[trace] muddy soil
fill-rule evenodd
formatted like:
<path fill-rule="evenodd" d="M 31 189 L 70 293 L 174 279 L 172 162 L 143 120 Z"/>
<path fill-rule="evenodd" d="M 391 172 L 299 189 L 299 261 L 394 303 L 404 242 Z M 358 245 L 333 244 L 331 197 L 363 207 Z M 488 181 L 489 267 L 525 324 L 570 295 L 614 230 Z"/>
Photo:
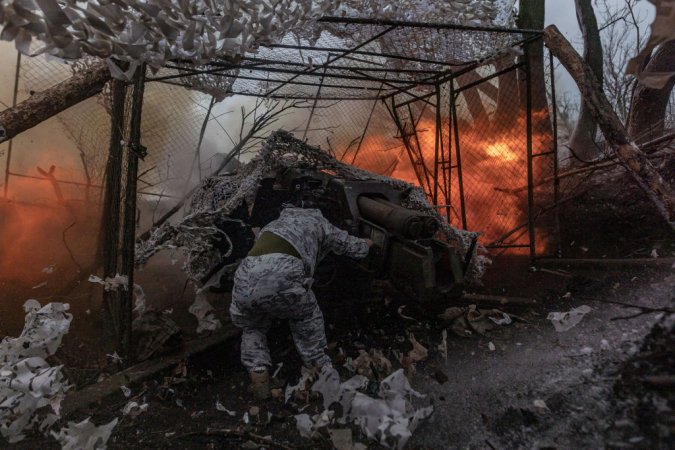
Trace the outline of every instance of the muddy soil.
<path fill-rule="evenodd" d="M 434 404 L 435 412 L 416 432 L 407 447 L 421 449 L 468 448 L 668 448 L 663 430 L 651 430 L 640 426 L 641 417 L 651 408 L 653 414 L 668 407 L 672 418 L 672 404 L 637 404 L 642 398 L 620 400 L 614 392 L 630 359 L 639 356 L 641 342 L 661 316 L 649 313 L 630 319 L 612 320 L 638 311 L 605 302 L 616 301 L 657 308 L 670 305 L 675 286 L 673 270 L 643 268 L 626 272 L 599 271 L 564 277 L 529 269 L 528 260 L 512 259 L 494 265 L 506 279 L 520 275 L 522 294 L 538 299 L 540 306 L 524 309 L 503 308 L 523 319 L 480 336 L 460 337 L 449 334 L 447 361 L 437 349 L 443 324 L 423 316 L 410 304 L 398 313 L 402 304 L 395 299 L 387 305 L 378 302 L 365 306 L 324 305 L 333 358 L 340 362 L 339 348 L 354 358 L 360 349 L 379 348 L 397 365 L 395 351 L 406 351 L 406 335 L 411 331 L 430 352 L 430 357 L 418 364 L 412 387 L 427 395 L 420 404 Z M 312 440 L 300 438 L 293 416 L 304 407 L 304 412 L 319 411 L 318 399 L 285 405 L 282 399 L 256 402 L 246 390 L 246 377 L 238 362 L 237 341 L 225 344 L 143 384 L 132 388 L 132 399 L 149 405 L 147 412 L 135 417 L 122 417 L 108 445 L 111 449 L 177 448 L 252 448 L 248 438 L 207 436 L 207 429 L 240 429 L 261 436 L 270 436 L 280 444 L 305 448 L 333 448 L 325 433 Z M 271 333 L 270 342 L 275 362 L 284 362 L 275 379 L 278 387 L 297 381 L 300 365 L 286 326 L 280 325 Z M 566 311 L 583 303 L 594 308 L 576 327 L 558 334 L 546 317 L 549 311 Z M 120 393 L 96 408 L 80 412 L 70 420 L 88 418 L 99 424 L 121 416 L 120 411 L 129 400 Z M 15 448 L 33 448 L 37 445 L 59 448 L 52 443 L 28 440 Z M 233 412 L 233 416 L 216 408 L 216 402 Z M 355 441 L 369 442 L 354 429 Z M 629 413 L 626 401 L 634 405 L 635 412 Z M 339 367 L 344 380 L 350 373 Z M 639 387 L 633 379 L 628 390 Z"/>
<path fill-rule="evenodd" d="M 660 311 L 628 317 L 646 311 L 618 304 L 630 304 L 660 310 L 674 307 L 675 267 L 666 264 L 577 270 L 571 267 L 545 272 L 524 257 L 501 257 L 495 260 L 478 292 L 536 298 L 538 306 L 525 308 L 502 307 L 520 319 L 482 335 L 458 336 L 448 332 L 446 357 L 438 347 L 447 324 L 428 315 L 408 299 L 390 295 L 374 295 L 367 304 L 336 296 L 323 304 L 331 354 L 344 380 L 350 373 L 342 364 L 346 357 L 356 357 L 360 350 L 379 349 L 399 368 L 397 355 L 410 349 L 409 333 L 430 351 L 427 358 L 417 364 L 412 387 L 427 396 L 418 405 L 434 404 L 435 413 L 416 430 L 407 448 L 419 449 L 586 448 L 672 448 L 674 402 L 671 388 L 654 385 L 652 376 L 673 377 L 672 322 Z M 76 413 L 67 420 L 80 420 L 90 416 L 97 425 L 121 418 L 107 446 L 111 449 L 172 448 L 334 448 L 325 430 L 311 440 L 299 436 L 294 415 L 301 411 L 311 414 L 321 411 L 318 398 L 286 403 L 280 398 L 256 402 L 246 389 L 246 376 L 238 361 L 238 339 L 234 339 L 138 386 L 132 386 L 131 398 L 125 398 L 121 391 L 98 406 Z M 640 193 L 627 188 L 621 200 L 615 199 L 620 185 L 629 185 L 628 180 L 614 177 L 611 183 L 600 183 L 561 211 L 564 232 L 560 243 L 567 257 L 604 257 L 651 256 L 655 249 L 659 257 L 675 257 L 672 231 L 667 230 Z M 275 363 L 282 363 L 274 381 L 279 388 L 298 380 L 300 364 L 286 325 L 280 324 L 271 331 L 269 339 Z M 148 292 L 165 292 L 158 301 L 162 308 L 182 308 L 183 285 L 159 266 L 143 273 Z M 547 317 L 551 311 L 567 311 L 582 304 L 592 308 L 579 324 L 566 332 L 557 332 Z M 55 441 L 32 437 L 11 448 L 59 448 Z M 129 400 L 148 404 L 148 410 L 136 417 L 122 416 L 121 410 Z M 227 321 L 227 295 L 212 297 L 223 322 Z M 251 436 L 270 437 L 276 445 L 255 445 Z M 379 449 L 354 427 L 354 440 Z M 237 430 L 238 434 L 209 435 L 208 429 Z M 180 316 L 184 327 L 194 327 L 193 319 Z M 616 216 L 634 221 L 632 229 Z M 615 210 L 617 202 L 627 209 Z M 368 390 L 378 388 L 375 381 Z"/>

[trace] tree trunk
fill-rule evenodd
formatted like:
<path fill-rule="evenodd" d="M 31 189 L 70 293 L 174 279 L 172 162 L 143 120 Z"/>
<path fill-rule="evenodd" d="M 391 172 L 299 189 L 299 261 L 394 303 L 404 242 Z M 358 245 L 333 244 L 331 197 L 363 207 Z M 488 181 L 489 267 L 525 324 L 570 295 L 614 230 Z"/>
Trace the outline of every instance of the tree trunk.
<path fill-rule="evenodd" d="M 629 116 L 627 122 L 628 133 L 636 142 L 641 143 L 660 137 L 664 133 L 665 117 L 672 90 L 675 85 L 675 76 L 671 76 L 667 83 L 660 89 L 652 89 L 639 82 L 633 94 Z M 643 72 L 644 74 L 660 72 L 675 72 L 675 39 L 659 47 L 646 66 Z"/>
<path fill-rule="evenodd" d="M 646 156 L 631 139 L 616 113 L 611 106 L 592 70 L 555 26 L 551 25 L 544 30 L 544 39 L 548 47 L 572 76 L 579 88 L 581 96 L 602 132 L 619 159 L 632 175 L 673 229 L 675 230 L 675 191 L 659 174 Z"/>
<path fill-rule="evenodd" d="M 105 84 L 111 77 L 110 72 L 104 61 L 89 68 L 70 77 L 71 78 L 45 90 L 34 94 L 30 97 L 17 105 L 0 112 L 0 143 L 13 138 L 22 132 L 33 127 L 78 103 L 101 92 Z"/>
<path fill-rule="evenodd" d="M 589 65 L 601 87 L 603 83 L 603 51 L 597 22 L 591 0 L 575 0 L 577 17 L 584 41 L 584 61 Z M 576 125 L 569 142 L 569 146 L 578 157 L 585 161 L 594 159 L 600 155 L 601 151 L 597 146 L 595 140 L 597 128 L 589 108 L 582 102 L 578 119 Z"/>
<path fill-rule="evenodd" d="M 526 45 L 526 49 L 530 67 L 532 102 L 533 111 L 548 111 L 545 77 L 543 41 L 537 40 Z M 518 27 L 524 29 L 529 29 L 542 30 L 544 27 L 545 9 L 545 2 L 541 0 L 520 0 L 520 8 L 518 18 Z M 524 110 L 526 99 L 526 80 L 524 76 L 520 80 L 520 95 L 521 104 Z"/>

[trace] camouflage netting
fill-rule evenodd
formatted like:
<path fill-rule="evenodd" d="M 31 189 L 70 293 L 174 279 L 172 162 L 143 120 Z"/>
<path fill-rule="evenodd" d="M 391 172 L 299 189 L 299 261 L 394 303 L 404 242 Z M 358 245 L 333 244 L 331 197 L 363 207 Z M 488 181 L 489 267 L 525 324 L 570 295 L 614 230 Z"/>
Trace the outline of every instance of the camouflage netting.
<path fill-rule="evenodd" d="M 474 25 L 504 25 L 512 15 L 514 0 L 456 0 L 445 2 L 426 0 L 400 0 L 396 2 L 380 0 L 278 0 L 274 2 L 243 0 L 215 1 L 207 0 L 91 0 L 86 2 L 43 0 L 1 0 L 0 5 L 0 38 L 15 41 L 16 49 L 25 54 L 45 53 L 67 59 L 76 59 L 88 54 L 106 59 L 115 78 L 129 78 L 139 63 L 144 62 L 157 70 L 171 60 L 188 60 L 195 64 L 203 64 L 215 58 L 234 59 L 262 44 L 280 41 L 288 31 L 313 29 L 309 33 L 318 37 L 321 30 L 313 27 L 316 20 L 324 15 L 422 21 Z M 33 53 L 30 48 L 33 40 L 42 41 L 43 47 Z M 118 61 L 128 61 L 130 66 L 126 72 L 118 66 Z"/>
<path fill-rule="evenodd" d="M 228 216 L 245 201 L 251 206 L 262 178 L 277 171 L 289 168 L 311 167 L 320 170 L 330 170 L 339 177 L 351 180 L 376 180 L 407 192 L 402 204 L 408 208 L 421 211 L 437 218 L 448 241 L 463 253 L 467 252 L 476 233 L 456 229 L 445 223 L 427 200 L 422 189 L 400 180 L 378 175 L 340 162 L 327 153 L 295 138 L 289 133 L 281 130 L 273 133 L 265 142 L 256 158 L 241 168 L 237 174 L 216 176 L 205 180 L 195 194 L 192 201 L 192 213 L 176 224 L 166 223 L 153 231 L 149 239 L 138 244 L 136 250 L 136 263 L 143 266 L 158 250 L 181 248 L 187 257 L 184 269 L 188 277 L 195 282 L 201 280 L 228 255 L 221 255 L 215 243 L 223 233 L 216 225 L 216 221 Z M 467 276 L 467 282 L 478 282 L 490 261 L 486 256 L 475 254 Z"/>

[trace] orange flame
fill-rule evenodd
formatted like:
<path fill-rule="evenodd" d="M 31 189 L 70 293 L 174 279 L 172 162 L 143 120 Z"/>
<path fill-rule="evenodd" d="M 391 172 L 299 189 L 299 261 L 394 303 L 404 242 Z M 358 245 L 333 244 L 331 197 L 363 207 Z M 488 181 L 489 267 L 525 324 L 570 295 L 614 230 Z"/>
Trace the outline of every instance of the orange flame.
<path fill-rule="evenodd" d="M 527 242 L 527 227 L 522 225 L 527 222 L 527 142 L 525 118 L 520 116 L 510 127 L 494 128 L 462 122 L 459 129 L 467 229 L 482 232 L 481 241 L 486 245 L 500 240 L 504 243 L 513 242 L 521 244 Z M 354 163 L 365 169 L 397 178 L 426 188 L 426 181 L 420 182 L 414 166 L 403 144 L 386 155 L 376 149 L 385 139 L 380 135 L 366 137 L 363 146 L 365 150 Z M 424 164 L 432 177 L 436 158 L 435 121 L 423 118 L 418 125 L 418 138 Z M 451 205 L 450 223 L 461 228 L 460 200 L 457 168 L 444 174 L 451 179 L 450 198 L 446 198 L 440 190 L 437 205 Z M 533 115 L 533 154 L 550 150 L 551 138 L 548 130 L 549 116 L 545 111 Z M 551 159 L 533 158 L 535 180 L 546 175 L 546 168 L 550 166 Z M 545 251 L 547 241 L 538 234 L 537 251 Z M 451 165 L 456 166 L 455 144 L 453 139 Z M 447 149 L 448 130 L 446 125 L 443 131 L 445 148 Z M 442 182 L 443 174 L 439 165 L 439 181 Z M 509 232 L 518 229 L 514 233 L 506 237 Z M 387 172 L 385 167 L 394 168 Z M 447 124 L 447 118 L 440 123 Z M 440 213 L 446 213 L 441 207 Z"/>
<path fill-rule="evenodd" d="M 0 198 L 0 241 L 2 245 L 0 252 L 0 285 L 4 291 L 11 287 L 13 291 L 22 292 L 48 280 L 51 287 L 63 281 L 63 274 L 69 279 L 77 271 L 64 244 L 63 234 L 65 229 L 72 225 L 67 237 L 69 247 L 77 253 L 80 258 L 90 257 L 96 252 L 91 236 L 96 234 L 97 216 L 97 206 L 76 199 L 84 197 L 82 189 L 67 185 L 60 185 L 66 203 L 60 205 L 50 181 L 14 176 L 10 178 L 8 201 Z M 55 267 L 60 276 L 49 276 L 49 267 Z M 40 167 L 49 168 L 49 164 L 41 164 Z M 59 176 L 58 167 L 54 175 Z M 33 295 L 40 295 L 39 290 Z"/>

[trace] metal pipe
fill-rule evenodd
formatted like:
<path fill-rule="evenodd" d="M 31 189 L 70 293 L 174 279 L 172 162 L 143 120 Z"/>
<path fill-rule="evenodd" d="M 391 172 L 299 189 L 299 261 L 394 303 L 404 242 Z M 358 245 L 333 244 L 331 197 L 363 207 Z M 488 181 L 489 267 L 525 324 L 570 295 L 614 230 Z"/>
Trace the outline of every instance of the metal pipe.
<path fill-rule="evenodd" d="M 439 165 L 439 153 L 440 149 L 439 145 L 441 129 L 441 121 L 440 110 L 441 106 L 440 93 L 440 88 L 437 84 L 435 88 L 436 100 L 436 105 L 435 116 L 436 122 L 435 129 L 435 149 L 434 164 L 433 187 L 433 204 L 437 204 L 438 202 L 439 179 L 438 175 Z"/>
<path fill-rule="evenodd" d="M 434 218 L 418 211 L 410 210 L 384 199 L 376 197 L 371 198 L 366 196 L 360 196 L 357 201 L 360 215 L 367 220 L 380 225 L 403 237 L 411 239 L 430 238 L 438 230 L 438 224 Z"/>
<path fill-rule="evenodd" d="M 374 101 L 371 109 L 366 123 L 358 145 L 351 162 L 351 165 L 354 165 L 357 157 L 360 151 L 367 132 L 372 118 L 373 114 L 378 102 Z M 378 97 L 384 85 L 384 82 L 378 91 Z M 385 77 L 386 79 L 386 74 Z"/>
<path fill-rule="evenodd" d="M 313 117 L 315 112 L 316 107 L 320 97 L 321 89 L 322 89 L 326 73 L 326 67 L 324 67 L 323 73 L 313 101 L 311 109 L 303 135 L 302 140 L 305 140 Z"/>
<path fill-rule="evenodd" d="M 430 64 L 435 64 L 441 66 L 458 66 L 463 67 L 465 63 L 454 63 L 432 60 L 411 57 L 380 52 L 375 52 L 359 50 L 355 50 L 350 53 L 353 54 L 368 56 L 372 56 L 391 59 Z M 331 47 L 303 46 L 304 45 L 278 44 L 272 44 L 264 46 L 271 49 L 276 48 L 280 48 L 300 50 L 307 50 L 321 52 L 344 52 L 345 48 Z"/>
<path fill-rule="evenodd" d="M 352 53 L 360 48 L 365 46 L 374 41 L 387 34 L 396 28 L 396 26 L 392 26 L 381 32 L 375 35 L 351 49 L 343 50 L 341 55 L 339 55 L 332 59 L 330 58 L 324 63 L 314 68 L 300 74 L 295 75 L 288 80 L 283 84 L 268 92 L 267 94 L 270 95 L 272 94 L 282 87 L 289 83 L 292 83 L 298 76 L 303 75 L 310 74 L 315 71 L 320 67 L 326 67 L 331 63 L 339 59 Z"/>
<path fill-rule="evenodd" d="M 61 184 L 75 185 L 76 186 L 85 187 L 102 188 L 102 185 L 92 184 L 77 182 L 62 180 L 55 179 L 53 180 L 43 177 L 36 176 L 24 174 L 19 173 L 10 171 L 9 175 L 22 178 L 34 179 L 38 180 L 54 182 Z"/>
<path fill-rule="evenodd" d="M 419 138 L 417 131 L 417 126 L 423 115 L 426 106 L 425 104 L 423 108 L 417 121 L 416 121 L 411 108 L 410 104 L 408 104 L 407 107 L 415 139 L 416 146 L 417 156 L 419 162 L 417 163 L 422 171 L 426 182 L 427 195 L 432 195 L 432 189 L 431 182 L 429 178 L 429 172 L 424 160 L 424 156 Z M 414 160 L 412 164 L 415 164 Z"/>
<path fill-rule="evenodd" d="M 13 139 L 9 139 L 6 161 L 5 181 L 4 186 L 4 198 L 7 199 L 8 197 L 8 191 L 10 171 L 12 153 L 13 145 Z M 17 51 L 17 55 L 15 71 L 15 75 L 13 95 L 12 107 L 15 107 L 17 103 L 18 91 L 18 87 L 20 71 L 21 63 L 21 53 Z"/>
<path fill-rule="evenodd" d="M 456 97 L 454 87 L 454 80 L 450 80 L 451 113 L 453 120 L 453 128 L 455 139 L 456 162 L 459 186 L 460 202 L 460 210 L 463 229 L 467 230 L 467 223 L 465 206 L 465 202 L 463 182 L 461 158 L 459 132 L 456 103 L 457 98 Z"/>
<path fill-rule="evenodd" d="M 412 150 L 410 140 L 405 129 L 404 128 L 397 111 L 397 106 L 395 103 L 395 98 L 393 97 L 391 98 L 392 104 L 391 109 L 388 109 L 398 129 L 405 148 L 414 170 L 416 176 L 418 180 L 420 188 L 424 186 L 423 180 L 415 164 L 415 157 Z"/>
<path fill-rule="evenodd" d="M 527 159 L 528 195 L 528 227 L 530 254 L 530 259 L 534 261 L 536 250 L 534 220 L 534 209 L 533 164 L 532 131 L 532 97 L 530 53 L 527 46 L 525 48 L 525 53 L 526 89 L 526 125 Z"/>
<path fill-rule="evenodd" d="M 452 126 L 452 118 L 453 114 L 452 109 L 452 105 L 454 101 L 452 94 L 452 86 L 453 80 L 451 80 L 450 91 L 448 98 L 448 143 L 447 158 L 444 160 L 447 165 L 444 170 L 444 174 L 446 174 L 446 188 L 447 192 L 446 197 L 446 201 L 450 207 L 452 203 L 452 171 L 453 167 L 452 160 L 452 141 L 453 137 Z M 448 224 L 451 224 L 451 210 L 449 206 L 446 210 Z"/>
<path fill-rule="evenodd" d="M 344 17 L 326 16 L 319 19 L 318 22 L 329 23 L 358 24 L 370 25 L 391 26 L 393 25 L 402 27 L 425 28 L 432 28 L 456 30 L 461 31 L 475 31 L 501 33 L 524 34 L 535 34 L 540 35 L 544 32 L 542 30 L 510 28 L 504 27 L 469 26 L 444 23 L 386 20 L 362 18 Z"/>
<path fill-rule="evenodd" d="M 553 140 L 553 173 L 554 179 L 553 194 L 554 196 L 553 201 L 555 206 L 554 209 L 554 231 L 556 242 L 556 256 L 561 257 L 562 255 L 562 250 L 560 232 L 560 221 L 558 204 L 559 198 L 560 181 L 558 175 L 559 168 L 558 165 L 558 143 L 557 120 L 557 111 L 556 98 L 555 79 L 554 62 L 553 53 L 549 50 L 550 73 L 551 83 L 552 122 Z"/>
<path fill-rule="evenodd" d="M 465 90 L 469 89 L 499 76 L 523 66 L 523 63 L 516 63 L 506 68 L 480 79 L 462 86 L 460 88 L 456 89 L 456 93 L 460 93 Z"/>

